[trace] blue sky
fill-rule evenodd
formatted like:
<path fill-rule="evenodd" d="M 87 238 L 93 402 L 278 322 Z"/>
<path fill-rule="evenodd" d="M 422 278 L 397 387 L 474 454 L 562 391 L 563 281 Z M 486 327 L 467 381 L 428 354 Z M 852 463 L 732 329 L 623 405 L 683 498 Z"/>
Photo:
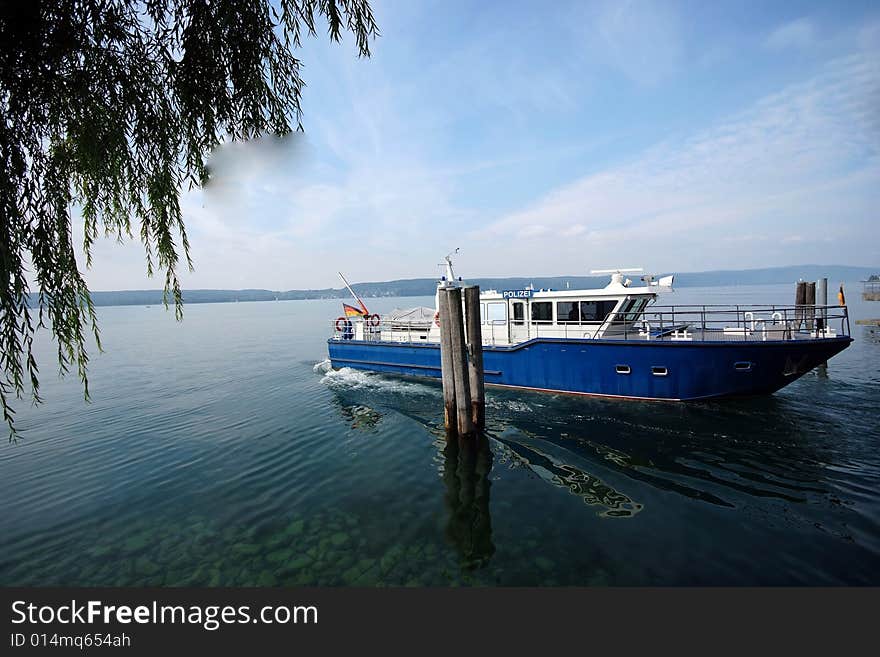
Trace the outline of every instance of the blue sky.
<path fill-rule="evenodd" d="M 332 46 L 322 33 L 299 52 L 305 66 L 304 133 L 280 144 L 271 139 L 225 147 L 215 156 L 220 180 L 209 189 L 186 193 L 183 204 L 196 270 L 182 275 L 183 287 L 287 289 L 338 285 L 337 269 L 358 281 L 435 276 L 444 253 L 461 246 L 458 268 L 464 276 L 577 275 L 594 268 L 642 266 L 654 271 L 688 271 L 812 263 L 880 265 L 880 4 L 851 2 L 432 2 L 373 0 L 381 32 L 370 59 L 358 59 L 350 39 Z M 162 281 L 146 278 L 141 246 L 105 240 L 95 247 L 95 266 L 85 275 L 92 289 L 156 288 Z"/>

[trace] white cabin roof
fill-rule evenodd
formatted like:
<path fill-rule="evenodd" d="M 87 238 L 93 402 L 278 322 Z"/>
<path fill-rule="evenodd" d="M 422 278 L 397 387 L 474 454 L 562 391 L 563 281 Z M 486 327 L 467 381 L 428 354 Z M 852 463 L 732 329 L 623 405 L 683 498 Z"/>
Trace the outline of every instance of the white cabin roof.
<path fill-rule="evenodd" d="M 656 290 L 646 287 L 637 287 L 609 286 L 605 288 L 593 289 L 532 290 L 529 299 L 562 299 L 571 297 L 576 298 L 618 298 L 626 296 L 656 296 Z M 480 294 L 481 299 L 504 299 L 502 291 L 488 290 Z"/>

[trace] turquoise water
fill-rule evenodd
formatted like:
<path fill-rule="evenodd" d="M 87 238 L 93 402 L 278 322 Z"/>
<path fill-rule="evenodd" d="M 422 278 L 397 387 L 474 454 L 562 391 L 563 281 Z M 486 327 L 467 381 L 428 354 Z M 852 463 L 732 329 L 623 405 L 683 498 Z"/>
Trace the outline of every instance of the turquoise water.
<path fill-rule="evenodd" d="M 20 442 L 0 445 L 0 585 L 385 585 L 880 584 L 880 344 L 868 328 L 852 325 L 856 343 L 831 361 L 827 376 L 811 373 L 772 397 L 687 405 L 575 398 L 527 392 L 489 390 L 487 438 L 477 444 L 447 444 L 443 435 L 440 384 L 327 368 L 325 339 L 339 300 L 197 305 L 187 306 L 182 324 L 160 307 L 116 307 L 99 309 L 105 353 L 93 357 L 90 373 L 93 403 L 85 405 L 76 379 L 57 380 L 50 345 L 43 339 L 42 374 L 46 403 L 35 409 L 19 403 Z M 665 302 L 790 303 L 793 285 L 681 290 Z M 429 298 L 372 300 L 371 311 L 433 303 Z M 851 288 L 852 317 L 880 316 L 880 305 L 861 302 Z"/>

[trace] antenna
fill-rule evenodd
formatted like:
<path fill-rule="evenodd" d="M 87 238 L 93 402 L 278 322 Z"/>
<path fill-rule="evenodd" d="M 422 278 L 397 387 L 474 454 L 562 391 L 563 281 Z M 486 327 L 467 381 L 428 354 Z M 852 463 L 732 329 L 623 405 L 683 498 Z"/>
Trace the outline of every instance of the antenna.
<path fill-rule="evenodd" d="M 625 273 L 635 273 L 642 272 L 645 270 L 642 268 L 618 268 L 614 269 L 591 270 L 590 274 L 602 274 Z"/>
<path fill-rule="evenodd" d="M 453 269 L 452 256 L 458 254 L 460 250 L 458 247 L 444 257 L 445 264 L 441 264 L 437 266 L 445 266 L 446 270 L 446 275 L 447 283 L 453 283 L 456 281 Z"/>

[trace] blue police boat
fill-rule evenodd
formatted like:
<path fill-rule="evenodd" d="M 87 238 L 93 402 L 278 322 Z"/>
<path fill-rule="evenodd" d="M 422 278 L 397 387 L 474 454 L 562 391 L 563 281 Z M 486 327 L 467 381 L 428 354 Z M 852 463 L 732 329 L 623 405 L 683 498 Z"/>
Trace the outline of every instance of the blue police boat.
<path fill-rule="evenodd" d="M 640 287 L 625 276 L 636 269 L 593 271 L 610 274 L 610 282 L 600 290 L 486 290 L 480 294 L 481 325 L 486 385 L 560 393 L 651 400 L 687 401 L 774 393 L 849 346 L 851 341 L 847 306 L 778 306 L 740 305 L 656 306 L 659 291 L 672 287 L 673 277 L 642 276 Z M 332 368 L 349 368 L 401 375 L 440 377 L 440 325 L 436 306 L 396 311 L 385 317 L 374 315 L 339 318 L 327 345 Z M 463 284 L 454 275 L 451 258 L 446 256 L 446 274 L 438 283 L 438 288 Z"/>

